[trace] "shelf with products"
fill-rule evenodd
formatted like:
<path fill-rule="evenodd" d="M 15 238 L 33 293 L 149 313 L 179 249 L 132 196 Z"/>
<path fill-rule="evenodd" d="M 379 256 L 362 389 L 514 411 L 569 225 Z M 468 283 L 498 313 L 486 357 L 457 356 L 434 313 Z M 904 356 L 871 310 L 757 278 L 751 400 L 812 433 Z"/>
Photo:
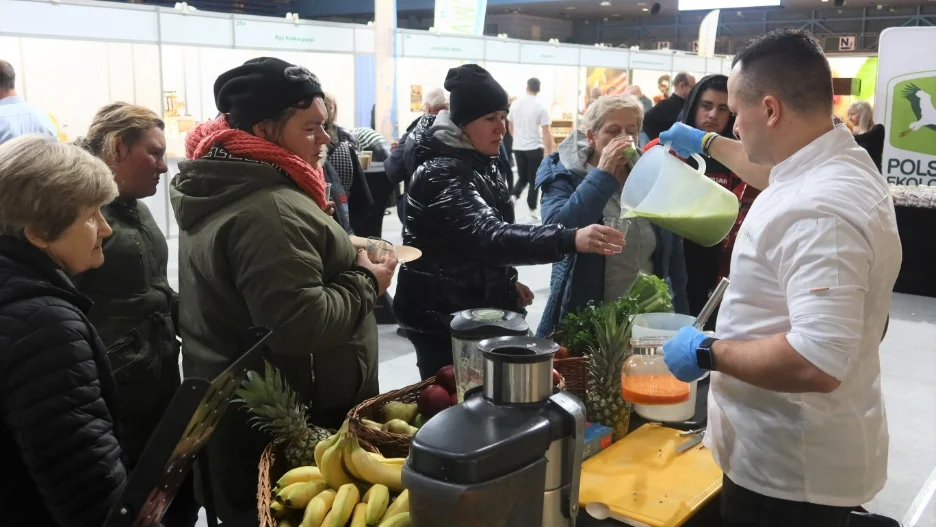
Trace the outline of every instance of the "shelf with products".
<path fill-rule="evenodd" d="M 570 119 L 560 119 L 558 120 L 553 120 L 551 124 L 552 134 L 556 145 L 558 145 L 570 135 L 571 135 L 574 129 L 574 121 Z"/>

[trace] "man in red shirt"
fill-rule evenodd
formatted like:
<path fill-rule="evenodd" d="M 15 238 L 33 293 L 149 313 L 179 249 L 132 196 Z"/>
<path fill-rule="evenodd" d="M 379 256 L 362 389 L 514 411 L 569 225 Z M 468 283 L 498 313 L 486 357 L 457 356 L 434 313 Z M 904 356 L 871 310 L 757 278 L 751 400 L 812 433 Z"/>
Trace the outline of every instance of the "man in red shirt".
<path fill-rule="evenodd" d="M 697 315 L 722 276 L 728 277 L 731 251 L 740 223 L 759 191 L 746 184 L 726 167 L 714 159 L 706 157 L 706 175 L 713 180 L 737 195 L 741 204 L 741 211 L 735 226 L 723 242 L 713 247 L 703 247 L 688 240 L 684 241 L 685 254 L 688 274 L 687 292 L 691 315 Z M 714 132 L 726 137 L 733 137 L 734 118 L 728 106 L 727 75 L 711 75 L 700 80 L 689 93 L 678 120 L 683 123 L 706 132 Z M 654 139 L 645 146 L 645 151 L 658 144 L 660 140 Z M 683 160 L 692 166 L 697 165 L 693 159 Z M 709 323 L 714 329 L 714 316 Z"/>

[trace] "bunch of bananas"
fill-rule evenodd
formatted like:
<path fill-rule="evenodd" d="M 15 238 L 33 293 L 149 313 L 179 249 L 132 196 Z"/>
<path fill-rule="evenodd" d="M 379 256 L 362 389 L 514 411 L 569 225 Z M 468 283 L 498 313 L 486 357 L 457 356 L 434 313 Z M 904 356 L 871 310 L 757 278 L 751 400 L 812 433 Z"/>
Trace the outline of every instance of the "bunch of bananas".
<path fill-rule="evenodd" d="M 343 527 L 350 522 L 351 527 L 408 527 L 410 523 L 408 492 L 402 486 L 401 477 L 404 458 L 387 459 L 362 449 L 357 438 L 349 429 L 347 420 L 338 433 L 318 443 L 314 453 L 317 466 L 298 467 L 289 471 L 278 480 L 273 490 L 272 515 L 278 519 L 277 527 Z M 391 503 L 390 498 L 391 492 L 401 494 Z"/>

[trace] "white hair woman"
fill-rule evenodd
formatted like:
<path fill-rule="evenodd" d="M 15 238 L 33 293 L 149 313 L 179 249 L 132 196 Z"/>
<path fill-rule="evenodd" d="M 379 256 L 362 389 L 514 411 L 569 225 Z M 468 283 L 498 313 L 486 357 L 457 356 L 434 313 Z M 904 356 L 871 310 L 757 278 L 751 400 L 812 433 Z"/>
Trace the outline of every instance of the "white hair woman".
<path fill-rule="evenodd" d="M 542 190 L 542 218 L 544 224 L 560 224 L 566 227 L 581 227 L 621 215 L 620 193 L 630 171 L 623 156 L 625 151 L 633 146 L 640 132 L 644 113 L 642 102 L 630 95 L 601 96 L 588 107 L 584 115 L 585 132 L 576 130 L 541 165 L 537 175 L 537 184 Z M 552 332 L 565 314 L 578 311 L 591 301 L 598 302 L 617 299 L 629 291 L 639 272 L 653 273 L 669 281 L 675 293 L 674 302 L 677 312 L 688 312 L 685 290 L 686 272 L 681 238 L 640 218 L 633 218 L 625 238 L 626 245 L 621 253 L 607 257 L 583 254 L 573 255 L 553 266 L 550 296 L 538 330 L 538 335 L 545 336 Z"/>
<path fill-rule="evenodd" d="M 880 172 L 881 168 L 885 130 L 883 124 L 876 124 L 873 119 L 873 107 L 866 101 L 856 101 L 849 106 L 847 114 L 848 120 L 852 127 L 856 142 L 868 152 Z"/>
<path fill-rule="evenodd" d="M 119 194 L 109 166 L 77 146 L 62 144 L 45 135 L 26 135 L 0 145 L 0 335 L 0 399 L 3 403 L 0 419 L 0 482 L 6 503 L 16 503 L 17 507 L 6 507 L 4 520 L 11 525 L 101 525 L 117 500 L 128 476 L 121 460 L 122 452 L 115 433 L 117 390 L 106 351 L 86 314 L 92 303 L 74 287 L 70 277 L 103 264 L 102 241 L 112 233 L 100 209 Z"/>

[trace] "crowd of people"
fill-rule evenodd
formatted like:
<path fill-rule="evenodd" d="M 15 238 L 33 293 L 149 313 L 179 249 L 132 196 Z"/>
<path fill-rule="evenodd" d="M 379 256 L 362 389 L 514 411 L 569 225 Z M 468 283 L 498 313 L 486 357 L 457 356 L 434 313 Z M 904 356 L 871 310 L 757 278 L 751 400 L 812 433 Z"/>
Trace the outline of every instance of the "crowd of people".
<path fill-rule="evenodd" d="M 527 95 L 511 104 L 505 89 L 482 67 L 470 64 L 450 69 L 441 90 L 428 91 L 424 113 L 397 143 L 336 126 L 337 104 L 310 70 L 269 56 L 253 59 L 218 76 L 212 93 L 220 115 L 186 134 L 186 157 L 169 188 L 179 232 L 179 292 L 169 287 L 167 242 L 144 203 L 166 173 L 164 122 L 149 109 L 117 101 L 98 110 L 86 135 L 71 144 L 59 143 L 47 117 L 15 95 L 12 68 L 0 60 L 0 454 L 6 519 L 16 524 L 98 527 L 113 506 L 180 382 L 179 359 L 185 376 L 214 378 L 230 364 L 249 326 L 271 328 L 264 356 L 282 372 L 318 426 L 337 428 L 353 406 L 378 394 L 378 339 L 373 307 L 397 275 L 394 313 L 414 348 L 422 379 L 453 361 L 449 325 L 453 312 L 487 306 L 525 313 L 534 293 L 519 281 L 516 266 L 553 263 L 551 288 L 538 334 L 549 335 L 564 315 L 626 293 L 640 271 L 657 274 L 669 283 L 677 312 L 696 315 L 721 276 L 733 276 L 713 338 L 689 326 L 666 345 L 665 360 L 676 376 L 689 382 L 713 370 L 707 441 L 725 475 L 721 512 L 727 525 L 847 525 L 847 512 L 874 496 L 886 478 L 887 443 L 878 355 L 900 259 L 892 199 L 871 155 L 857 146 L 880 132 L 863 104 L 848 110 L 856 135 L 832 122 L 831 71 L 820 47 L 805 32 L 781 30 L 759 37 L 737 56 L 730 76 L 675 75 L 673 95 L 650 108 L 638 92 L 596 98 L 584 113 L 580 129 L 555 146 L 536 78 L 527 82 Z M 724 243 L 712 248 L 697 246 L 645 219 L 634 218 L 626 234 L 604 220 L 621 218 L 621 190 L 630 172 L 624 155 L 644 134 L 647 149 L 666 142 L 681 159 L 704 155 L 708 177 L 737 195 L 742 213 Z M 215 510 L 223 521 L 256 514 L 257 459 L 269 438 L 249 425 L 245 411 L 226 413 L 208 445 Z M 392 253 L 374 262 L 348 236 L 371 198 L 356 153 L 362 144 L 382 151 L 390 179 L 406 186 L 400 207 L 404 243 L 422 250 L 422 258 L 400 265 Z M 190 475 L 163 520 L 168 527 L 194 525 L 201 500 Z M 514 205 L 526 185 L 530 211 L 541 210 L 541 223 L 516 223 Z M 519 182 L 511 189 L 504 138 L 512 134 Z"/>

